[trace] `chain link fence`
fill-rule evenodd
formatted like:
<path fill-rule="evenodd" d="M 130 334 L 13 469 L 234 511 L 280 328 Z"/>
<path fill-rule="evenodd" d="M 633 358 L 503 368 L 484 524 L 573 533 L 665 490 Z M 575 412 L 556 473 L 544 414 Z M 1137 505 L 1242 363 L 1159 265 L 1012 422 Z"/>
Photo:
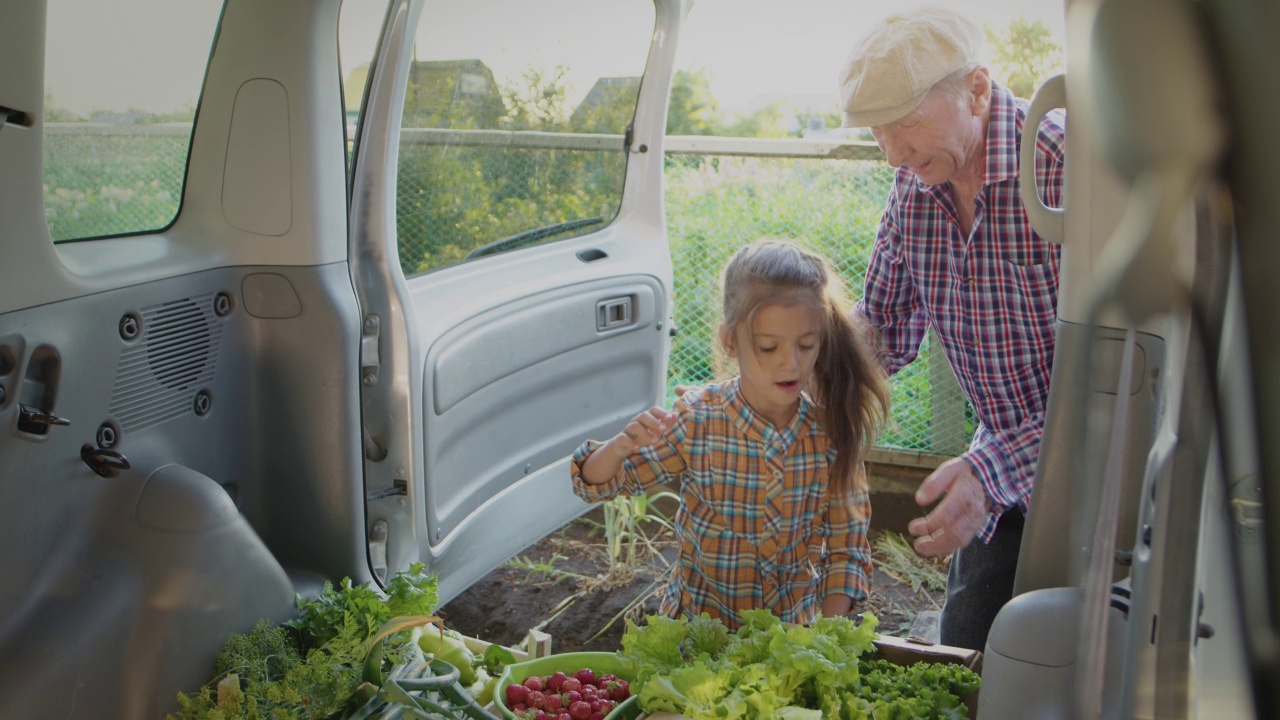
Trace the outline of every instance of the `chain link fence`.
<path fill-rule="evenodd" d="M 153 231 L 165 228 L 176 218 L 181 200 L 192 127 L 190 123 L 140 125 L 86 124 L 48 124 L 44 126 L 44 191 L 46 216 L 52 238 L 56 241 Z"/>
<path fill-rule="evenodd" d="M 670 355 L 669 396 L 677 384 L 698 386 L 716 378 L 713 339 L 720 315 L 718 281 L 723 264 L 738 247 L 761 238 L 791 238 L 827 256 L 847 282 L 851 297 L 859 298 L 875 231 L 893 173 L 872 146 L 834 142 L 693 137 L 670 137 L 667 150 L 665 204 L 674 271 L 675 324 L 678 330 Z M 53 238 L 60 240 L 156 230 L 166 227 L 178 213 L 191 126 L 46 127 L 45 205 Z M 879 443 L 881 448 L 951 456 L 964 450 L 973 431 L 973 419 L 939 346 L 927 339 L 919 358 L 892 380 L 892 417 Z M 429 197 L 425 186 L 416 207 L 399 209 L 412 224 L 402 241 L 418 238 L 400 254 L 419 265 L 405 268 L 410 274 L 438 261 L 457 262 L 466 251 L 449 239 L 501 221 L 508 213 L 475 213 L 478 207 L 494 207 L 495 198 Z M 555 167 L 555 147 L 509 149 L 504 155 L 505 167 L 490 164 L 485 172 L 493 176 L 538 174 L 534 166 Z M 588 200 L 596 195 L 577 185 L 584 198 L 575 213 L 611 217 L 613 209 Z M 508 211 L 524 207 L 522 198 L 503 198 Z M 611 142 L 610 161 L 621 156 Z M 506 230 L 495 226 L 488 231 L 499 236 Z M 578 234 L 599 228 L 583 227 Z M 576 174 L 568 181 L 582 183 Z"/>
<path fill-rule="evenodd" d="M 665 200 L 668 232 L 673 261 L 676 335 L 670 355 L 670 384 L 702 384 L 716 377 L 713 342 L 720 317 L 719 278 L 724 264 L 737 248 L 761 238 L 790 238 L 826 256 L 845 280 L 851 298 L 859 298 L 877 228 L 893 175 L 874 145 L 817 141 L 668 137 Z M 878 445 L 883 448 L 944 455 L 963 453 L 973 432 L 973 420 L 939 344 L 926 340 L 919 358 L 891 380 L 892 414 Z"/>

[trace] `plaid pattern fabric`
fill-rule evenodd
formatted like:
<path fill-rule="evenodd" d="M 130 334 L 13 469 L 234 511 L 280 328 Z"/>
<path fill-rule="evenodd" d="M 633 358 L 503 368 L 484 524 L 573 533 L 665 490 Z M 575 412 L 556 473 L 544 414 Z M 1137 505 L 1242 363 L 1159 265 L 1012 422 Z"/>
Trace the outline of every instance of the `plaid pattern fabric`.
<path fill-rule="evenodd" d="M 859 308 L 882 337 L 881 363 L 892 374 L 915 359 L 928 326 L 932 326 L 979 422 L 966 457 L 994 504 L 979 538 L 988 541 L 1000 514 L 1014 506 L 1026 513 L 1042 434 L 1054 347 L 1060 248 L 1033 233 L 1019 196 L 1018 149 L 1028 104 L 997 84 L 994 88 L 986 145 L 986 178 L 977 199 L 971 236 L 963 237 L 949 185 L 925 186 L 907 168 L 898 169 L 878 232 Z M 1060 207 L 1065 153 L 1064 116 L 1055 110 L 1038 129 L 1035 171 L 1040 197 L 1049 207 Z"/>
<path fill-rule="evenodd" d="M 676 517 L 676 533 L 680 547 L 678 570 L 666 591 L 661 611 L 669 615 L 706 613 L 737 629 L 741 609 L 768 608 L 786 622 L 811 622 L 821 609 L 821 599 L 832 593 L 848 594 L 856 604 L 865 600 L 872 568 L 866 534 L 871 514 L 865 475 L 858 473 L 852 503 L 829 502 L 829 475 L 836 453 L 817 421 L 811 402 L 804 395 L 792 424 L 779 430 L 755 413 L 742 398 L 737 379 L 686 394 L 675 403 L 678 420 L 662 441 L 628 457 L 618 475 L 602 485 L 588 485 L 581 477 L 582 462 L 602 443 L 587 441 L 573 455 L 573 487 L 578 496 L 593 502 L 624 494 L 645 493 L 659 483 L 679 484 L 681 501 Z"/>

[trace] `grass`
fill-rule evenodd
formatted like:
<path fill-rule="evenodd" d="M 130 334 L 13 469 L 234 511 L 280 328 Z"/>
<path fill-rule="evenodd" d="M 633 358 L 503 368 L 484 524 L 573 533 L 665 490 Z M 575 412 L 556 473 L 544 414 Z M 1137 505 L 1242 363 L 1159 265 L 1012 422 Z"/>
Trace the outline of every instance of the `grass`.
<path fill-rule="evenodd" d="M 874 542 L 873 553 L 880 571 L 911 588 L 912 592 L 937 604 L 932 597 L 934 593 L 946 593 L 946 575 L 941 568 L 945 560 L 940 561 L 923 558 L 915 552 L 909 541 L 899 534 L 891 531 L 884 531 Z"/>

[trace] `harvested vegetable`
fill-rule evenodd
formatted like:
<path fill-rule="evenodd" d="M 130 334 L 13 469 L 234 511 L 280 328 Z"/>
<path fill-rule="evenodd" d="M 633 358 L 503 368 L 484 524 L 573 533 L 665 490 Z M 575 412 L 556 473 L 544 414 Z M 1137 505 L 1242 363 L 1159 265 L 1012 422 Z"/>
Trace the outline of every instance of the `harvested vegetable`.
<path fill-rule="evenodd" d="M 418 563 L 390 580 L 385 598 L 370 586 L 356 586 L 347 578 L 336 589 L 327 582 L 319 598 L 299 601 L 299 617 L 278 626 L 262 620 L 250 633 L 231 635 L 216 663 L 214 678 L 191 697 L 179 692 L 180 712 L 169 716 L 171 720 L 209 720 L 295 718 L 362 720 L 380 716 L 387 708 L 410 706 L 409 716 L 429 715 L 449 719 L 496 720 L 462 687 L 463 670 L 432 654 L 428 657 L 419 646 L 423 626 L 440 621 L 431 614 L 438 603 L 435 577 L 424 573 L 424 565 Z M 469 653 L 459 658 L 469 676 L 480 682 Z"/>
<path fill-rule="evenodd" d="M 438 626 L 430 626 L 424 630 L 418 640 L 418 644 L 422 651 L 450 663 L 460 671 L 462 684 L 469 686 L 474 684 L 478 678 L 475 668 L 476 658 L 458 634 Z"/>
<path fill-rule="evenodd" d="M 874 658 L 875 617 L 867 612 L 861 624 L 846 618 L 820 618 L 808 626 L 783 623 L 766 609 L 743 612 L 744 625 L 733 635 L 715 630 L 720 623 L 705 616 L 681 621 L 653 615 L 644 627 L 628 621 L 619 656 L 637 672 L 631 688 L 645 711 L 665 710 L 695 720 L 790 718 L 812 720 L 882 718 L 963 720 L 968 715 L 962 699 L 979 690 L 980 678 L 963 665 L 918 663 L 907 667 Z"/>

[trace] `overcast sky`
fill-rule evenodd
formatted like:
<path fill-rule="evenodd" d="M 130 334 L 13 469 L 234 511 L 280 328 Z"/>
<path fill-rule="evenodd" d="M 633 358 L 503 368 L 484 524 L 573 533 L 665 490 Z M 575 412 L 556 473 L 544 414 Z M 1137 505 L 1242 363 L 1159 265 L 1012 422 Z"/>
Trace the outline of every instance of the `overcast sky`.
<path fill-rule="evenodd" d="M 59 105 L 85 115 L 95 109 L 173 111 L 195 100 L 222 0 L 49 0 L 49 25 L 52 37 L 47 54 L 47 87 Z M 695 0 L 679 45 L 678 67 L 708 70 L 717 97 L 726 111 L 746 107 L 756 96 L 834 94 L 836 74 L 854 40 L 868 24 L 886 11 L 924 4 L 930 0 Z M 597 70 L 577 83 L 582 94 L 596 75 L 634 75 L 648 32 L 609 29 L 636 27 L 652 22 L 652 8 L 623 0 L 429 0 L 417 38 L 420 58 L 483 57 L 499 76 L 519 70 L 532 56 L 550 65 L 569 59 L 539 26 L 560 11 L 560 17 L 546 26 L 568 33 Z M 1000 28 L 1017 16 L 1046 23 L 1059 46 L 1063 43 L 1063 0 L 946 0 L 946 4 L 989 26 Z M 380 28 L 385 0 L 347 0 L 342 15 L 341 44 L 346 70 L 369 59 Z M 573 6 L 569 20 L 562 13 Z"/>

